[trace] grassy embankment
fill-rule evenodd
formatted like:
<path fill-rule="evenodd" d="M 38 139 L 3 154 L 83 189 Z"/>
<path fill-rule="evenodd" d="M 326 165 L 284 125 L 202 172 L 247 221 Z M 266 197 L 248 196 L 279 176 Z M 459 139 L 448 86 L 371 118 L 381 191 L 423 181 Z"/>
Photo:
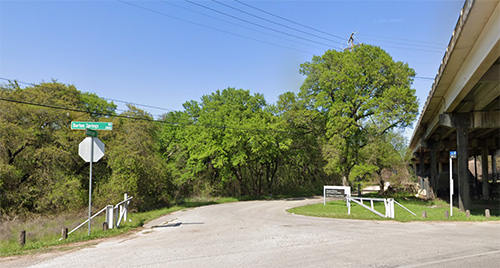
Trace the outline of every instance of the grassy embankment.
<path fill-rule="evenodd" d="M 214 204 L 219 204 L 238 201 L 236 198 L 217 198 L 215 199 L 189 199 L 185 200 L 178 205 L 167 208 L 147 212 L 135 213 L 129 213 L 127 221 L 122 223 L 119 228 L 111 229 L 106 232 L 102 230 L 102 224 L 105 220 L 105 212 L 94 218 L 91 223 L 91 235 L 88 237 L 88 225 L 86 224 L 68 236 L 68 239 L 60 241 L 62 228 L 66 227 L 70 230 L 78 225 L 86 219 L 87 215 L 85 209 L 78 213 L 48 216 L 44 217 L 37 217 L 22 220 L 16 219 L 0 222 L 0 257 L 15 255 L 38 253 L 54 249 L 63 250 L 69 250 L 81 246 L 78 242 L 83 242 L 103 238 L 117 236 L 141 227 L 147 222 L 162 216 L 180 210 L 200 206 Z M 26 243 L 22 248 L 19 244 L 18 239 L 20 230 L 26 230 Z"/>
<path fill-rule="evenodd" d="M 339 200 L 328 202 L 324 206 L 323 203 L 310 205 L 289 209 L 288 212 L 307 216 L 324 217 L 348 219 L 377 220 L 392 220 L 404 222 L 415 221 L 500 221 L 500 209 L 498 205 L 485 204 L 481 202 L 473 203 L 470 217 L 466 217 L 466 213 L 460 211 L 457 207 L 453 207 L 453 217 L 445 218 L 445 211 L 449 212 L 450 208 L 449 203 L 439 200 L 400 199 L 395 198 L 395 200 L 416 214 L 416 216 L 411 214 L 396 204 L 395 205 L 395 219 L 381 217 L 355 203 L 351 202 L 351 214 L 347 215 L 347 207 L 345 201 Z M 385 208 L 383 202 L 374 202 L 374 209 L 385 215 Z M 485 216 L 485 207 L 490 207 L 490 212 L 491 216 L 488 220 Z M 423 218 L 423 211 L 426 211 L 427 218 Z M 370 202 L 365 201 L 364 204 L 370 207 Z"/>

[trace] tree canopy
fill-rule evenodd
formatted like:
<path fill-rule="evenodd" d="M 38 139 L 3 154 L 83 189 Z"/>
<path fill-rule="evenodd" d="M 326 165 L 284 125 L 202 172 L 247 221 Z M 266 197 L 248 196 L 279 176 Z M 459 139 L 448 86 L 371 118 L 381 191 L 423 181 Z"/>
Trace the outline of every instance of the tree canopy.
<path fill-rule="evenodd" d="M 324 154 L 328 163 L 326 167 L 327 171 L 341 174 L 344 178 L 348 178 L 351 170 L 358 162 L 360 150 L 370 142 L 370 137 L 377 137 L 383 135 L 396 128 L 405 128 L 413 122 L 418 112 L 418 102 L 414 91 L 411 87 L 415 73 L 407 64 L 395 61 L 383 50 L 378 47 L 367 45 L 359 45 L 350 50 L 341 52 L 330 50 L 323 55 L 313 57 L 312 61 L 302 64 L 300 72 L 306 76 L 299 95 L 311 108 L 316 110 L 324 116 L 326 121 Z"/>

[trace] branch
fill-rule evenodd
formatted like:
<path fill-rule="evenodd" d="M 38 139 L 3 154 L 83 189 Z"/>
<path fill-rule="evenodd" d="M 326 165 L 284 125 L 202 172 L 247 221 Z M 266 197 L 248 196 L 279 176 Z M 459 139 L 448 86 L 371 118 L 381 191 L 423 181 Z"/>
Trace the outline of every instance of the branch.
<path fill-rule="evenodd" d="M 15 152 L 13 153 L 8 149 L 9 165 L 13 164 L 15 158 L 19 153 L 25 149 L 28 144 L 29 143 L 25 143 L 24 145 Z"/>

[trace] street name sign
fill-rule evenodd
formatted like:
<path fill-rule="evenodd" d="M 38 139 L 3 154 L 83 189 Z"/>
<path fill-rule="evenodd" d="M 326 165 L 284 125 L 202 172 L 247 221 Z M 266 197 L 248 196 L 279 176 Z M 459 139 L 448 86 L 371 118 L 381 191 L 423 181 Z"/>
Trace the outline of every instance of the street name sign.
<path fill-rule="evenodd" d="M 94 137 L 97 138 L 98 134 L 99 133 L 95 130 L 90 129 L 86 129 L 86 135 L 90 137 Z"/>
<path fill-rule="evenodd" d="M 71 122 L 71 129 L 76 130 L 83 130 L 87 129 L 98 130 L 112 130 L 113 124 L 112 122 Z"/>

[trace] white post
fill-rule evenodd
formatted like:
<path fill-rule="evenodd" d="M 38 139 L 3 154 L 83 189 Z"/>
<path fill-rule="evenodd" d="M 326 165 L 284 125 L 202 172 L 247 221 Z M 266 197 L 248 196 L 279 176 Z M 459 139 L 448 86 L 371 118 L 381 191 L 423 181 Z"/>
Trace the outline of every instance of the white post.
<path fill-rule="evenodd" d="M 454 186 L 453 179 L 452 174 L 453 176 L 452 167 L 452 158 L 450 155 L 450 171 L 449 169 L 450 177 L 450 210 L 450 217 L 453 216 L 453 194 L 454 190 L 453 187 Z"/>
<path fill-rule="evenodd" d="M 106 210 L 106 221 L 108 225 L 108 229 L 113 229 L 114 227 L 114 206 L 112 205 L 107 205 Z"/>
<path fill-rule="evenodd" d="M 391 214 L 391 218 L 394 218 L 395 217 L 394 204 L 394 199 L 392 198 L 391 197 L 390 202 Z"/>
<path fill-rule="evenodd" d="M 128 206 L 129 201 L 126 201 L 124 204 L 124 214 L 123 218 L 125 222 L 127 220 Z M 124 195 L 124 200 L 127 200 L 128 199 L 128 195 L 126 192 Z"/>
<path fill-rule="evenodd" d="M 326 204 L 326 190 L 324 185 L 323 189 L 324 203 L 325 206 Z"/>
<path fill-rule="evenodd" d="M 351 202 L 350 197 L 349 195 L 347 198 L 348 213 L 349 216 L 351 213 L 351 207 L 350 200 Z"/>

